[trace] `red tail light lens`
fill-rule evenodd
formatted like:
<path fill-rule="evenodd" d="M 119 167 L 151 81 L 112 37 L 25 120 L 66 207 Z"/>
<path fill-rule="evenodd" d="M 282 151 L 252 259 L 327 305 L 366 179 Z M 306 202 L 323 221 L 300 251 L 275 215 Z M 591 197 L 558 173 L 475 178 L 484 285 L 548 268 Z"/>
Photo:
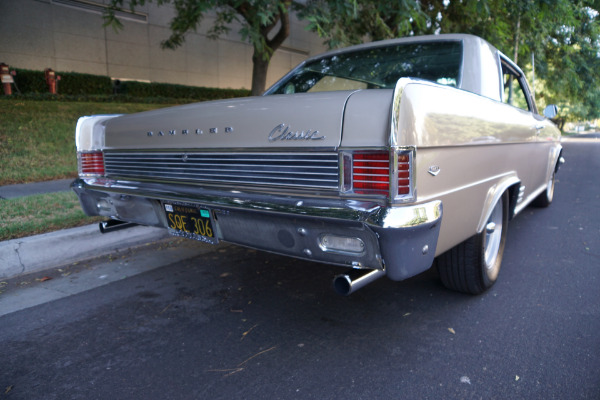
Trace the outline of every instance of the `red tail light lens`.
<path fill-rule="evenodd" d="M 410 175 L 410 158 L 408 154 L 398 154 L 398 195 L 406 195 L 410 194 L 411 188 Z"/>
<path fill-rule="evenodd" d="M 363 194 L 378 194 L 389 195 L 390 167 L 390 153 L 387 151 L 366 151 L 364 152 L 357 152 L 353 154 L 352 169 L 352 175 L 353 189 L 354 193 Z"/>
<path fill-rule="evenodd" d="M 414 200 L 413 164 L 414 149 L 407 148 L 387 150 L 362 150 L 343 152 L 341 159 L 343 166 L 341 192 L 348 195 L 355 194 L 379 196 L 385 196 L 393 203 L 401 203 Z"/>
<path fill-rule="evenodd" d="M 104 165 L 103 153 L 99 151 L 97 152 L 82 152 L 78 154 L 79 174 L 83 176 L 103 176 L 105 172 Z"/>

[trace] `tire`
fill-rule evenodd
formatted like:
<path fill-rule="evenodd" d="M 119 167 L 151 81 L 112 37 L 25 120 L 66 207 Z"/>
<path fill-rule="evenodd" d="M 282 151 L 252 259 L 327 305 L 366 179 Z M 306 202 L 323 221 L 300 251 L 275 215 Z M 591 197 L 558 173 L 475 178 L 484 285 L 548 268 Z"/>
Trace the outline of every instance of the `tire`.
<path fill-rule="evenodd" d="M 553 171 L 549 180 L 547 184 L 546 190 L 539 195 L 539 196 L 535 198 L 531 204 L 536 207 L 543 208 L 548 207 L 552 202 L 554 194 L 555 180 L 555 171 Z"/>
<path fill-rule="evenodd" d="M 470 294 L 480 294 L 487 290 L 496 282 L 500 269 L 506 240 L 508 224 L 508 195 L 506 191 L 495 205 L 483 231 L 466 240 L 438 257 L 436 263 L 442 283 L 449 289 Z"/>

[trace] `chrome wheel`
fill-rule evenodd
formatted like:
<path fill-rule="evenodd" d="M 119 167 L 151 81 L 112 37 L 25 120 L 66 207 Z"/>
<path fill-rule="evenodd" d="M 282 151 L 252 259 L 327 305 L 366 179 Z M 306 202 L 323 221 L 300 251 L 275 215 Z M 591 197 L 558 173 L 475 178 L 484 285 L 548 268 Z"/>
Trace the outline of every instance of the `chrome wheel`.
<path fill-rule="evenodd" d="M 533 206 L 538 207 L 548 207 L 552 203 L 554 194 L 555 182 L 555 171 L 553 171 L 550 176 L 547 183 L 546 190 L 541 193 L 532 203 Z"/>
<path fill-rule="evenodd" d="M 439 256 L 436 260 L 436 265 L 443 283 L 448 288 L 466 293 L 479 294 L 490 288 L 497 280 L 501 266 L 507 233 L 508 221 L 509 198 L 507 190 L 501 197 L 494 206 L 482 232 L 478 233 Z"/>
<path fill-rule="evenodd" d="M 546 196 L 549 203 L 551 203 L 553 199 L 554 190 L 555 180 L 555 173 L 553 172 L 548 182 L 546 190 Z"/>
<path fill-rule="evenodd" d="M 497 262 L 500 246 L 502 240 L 503 220 L 503 201 L 498 201 L 493 210 L 486 224 L 484 242 L 484 258 L 486 273 L 490 280 L 495 280 L 498 274 L 500 263 Z"/>

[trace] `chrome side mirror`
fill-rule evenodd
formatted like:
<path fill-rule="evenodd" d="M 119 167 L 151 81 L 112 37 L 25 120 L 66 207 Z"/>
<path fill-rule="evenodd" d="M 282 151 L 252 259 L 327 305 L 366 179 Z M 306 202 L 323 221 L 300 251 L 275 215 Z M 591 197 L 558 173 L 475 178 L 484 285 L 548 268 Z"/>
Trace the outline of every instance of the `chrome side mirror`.
<path fill-rule="evenodd" d="M 548 105 L 544 110 L 544 116 L 549 119 L 552 119 L 556 117 L 558 113 L 558 108 L 557 106 L 552 104 L 553 105 Z"/>

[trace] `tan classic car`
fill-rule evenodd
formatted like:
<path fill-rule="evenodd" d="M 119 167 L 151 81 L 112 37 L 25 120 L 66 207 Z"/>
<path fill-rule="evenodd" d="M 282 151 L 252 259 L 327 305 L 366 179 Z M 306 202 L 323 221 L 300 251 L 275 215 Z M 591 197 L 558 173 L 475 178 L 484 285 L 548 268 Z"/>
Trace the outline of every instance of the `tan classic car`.
<path fill-rule="evenodd" d="M 403 280 L 431 268 L 435 258 L 442 282 L 451 289 L 477 294 L 492 286 L 499 275 L 509 220 L 530 204 L 548 206 L 553 199 L 554 177 L 561 160 L 560 132 L 548 118 L 556 116 L 556 106 L 550 106 L 540 116 L 522 70 L 487 42 L 475 36 L 454 34 L 396 39 L 340 49 L 304 61 L 261 96 L 194 104 L 123 116 L 104 115 L 79 118 L 76 133 L 80 177 L 72 185 L 86 213 L 125 222 L 165 228 L 172 234 L 211 243 L 223 241 L 280 254 L 362 270 L 334 278 L 334 288 L 346 295 L 384 275 L 393 280 Z"/>

